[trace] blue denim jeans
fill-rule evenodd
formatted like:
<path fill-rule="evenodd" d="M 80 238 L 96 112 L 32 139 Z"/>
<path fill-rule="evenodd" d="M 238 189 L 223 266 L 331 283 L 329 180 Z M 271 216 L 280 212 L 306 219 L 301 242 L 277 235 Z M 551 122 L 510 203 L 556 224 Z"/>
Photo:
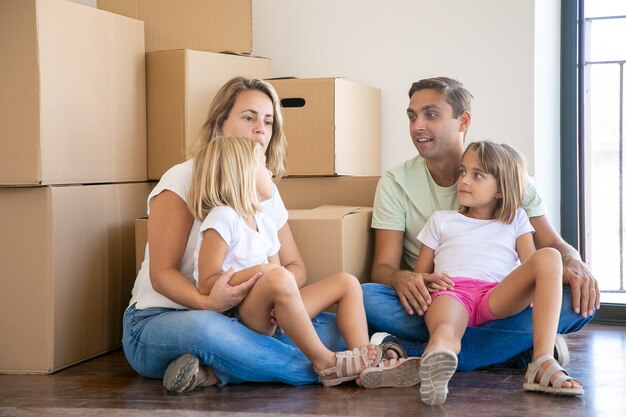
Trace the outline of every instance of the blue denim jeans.
<path fill-rule="evenodd" d="M 476 369 L 493 365 L 500 365 L 533 347 L 532 328 L 532 310 L 529 306 L 523 311 L 508 318 L 491 321 L 480 326 L 467 328 L 461 342 L 462 349 L 459 355 L 458 371 L 472 371 Z M 362 285 L 367 320 L 371 332 L 387 332 L 403 340 L 401 344 L 410 356 L 421 356 L 424 349 L 424 343 L 428 341 L 429 335 L 427 327 L 422 317 L 415 315 L 411 316 L 407 314 L 399 299 L 392 288 L 382 284 L 368 283 Z M 580 330 L 593 316 L 584 318 L 573 311 L 570 288 L 565 286 L 558 329 L 558 333 L 564 334 Z"/>
<path fill-rule="evenodd" d="M 251 382 L 280 382 L 292 385 L 300 385 L 318 383 L 318 378 L 310 361 L 293 343 L 289 338 L 280 331 L 273 337 L 261 335 L 249 329 L 235 319 L 216 312 L 197 310 L 178 310 L 163 308 L 150 308 L 139 310 L 133 305 L 128 307 L 124 315 L 122 345 L 127 359 L 132 367 L 140 374 L 149 378 L 162 379 L 169 362 L 185 353 L 191 353 L 200 358 L 201 364 L 208 365 L 220 380 L 220 384 Z M 345 345 L 338 331 L 335 315 L 330 313 L 322 313 L 312 321 L 321 340 L 330 349 L 334 351 L 345 350 Z"/>

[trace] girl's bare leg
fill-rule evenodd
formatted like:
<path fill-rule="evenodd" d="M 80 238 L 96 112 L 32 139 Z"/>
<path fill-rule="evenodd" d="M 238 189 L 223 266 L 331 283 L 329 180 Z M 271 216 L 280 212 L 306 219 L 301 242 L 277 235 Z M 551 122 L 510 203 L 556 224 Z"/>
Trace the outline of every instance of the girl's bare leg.
<path fill-rule="evenodd" d="M 277 322 L 284 331 L 311 361 L 314 367 L 319 370 L 335 366 L 336 362 L 335 353 L 326 348 L 320 340 L 311 322 L 311 318 L 315 316 L 335 302 L 329 302 L 337 298 L 337 293 L 351 293 L 352 285 L 344 285 L 350 280 L 340 279 L 325 280 L 311 285 L 312 289 L 303 289 L 302 296 L 292 275 L 285 269 L 280 266 L 266 273 L 260 278 L 240 306 L 240 315 L 245 325 L 258 332 L 270 335 L 276 330 L 270 319 L 270 313 L 273 307 Z M 364 341 L 361 345 L 367 345 L 367 327 L 363 326 Z M 372 348 L 368 355 L 375 358 L 377 352 Z M 343 326 L 348 327 L 349 320 L 345 320 Z M 350 333 L 351 341 L 357 341 L 355 337 Z M 361 312 L 363 309 L 361 299 Z M 307 300 L 306 305 L 303 298 Z M 363 310 L 363 320 L 365 315 Z"/>
<path fill-rule="evenodd" d="M 450 350 L 458 354 L 461 349 L 461 339 L 467 327 L 468 319 L 468 314 L 464 305 L 456 299 L 450 296 L 443 295 L 434 299 L 428 309 L 424 317 L 430 336 L 428 343 L 425 349 L 424 354 L 430 351 L 442 349 Z"/>
<path fill-rule="evenodd" d="M 302 299 L 310 317 L 314 317 L 333 305 L 337 303 L 337 320 L 338 326 L 348 348 L 360 347 L 369 344 L 369 337 L 361 287 L 357 278 L 347 273 L 337 273 L 301 289 Z"/>
<path fill-rule="evenodd" d="M 533 332 L 533 361 L 544 355 L 553 356 L 556 336 L 562 301 L 562 262 L 559 252 L 551 248 L 544 248 L 537 251 L 526 261 L 504 279 L 492 292 L 489 298 L 489 305 L 492 312 L 498 318 L 508 317 L 523 310 L 532 302 Z M 567 387 L 579 386 L 576 382 L 566 381 L 562 386 Z M 543 373 L 541 369 L 536 377 L 540 379 Z M 553 380 L 563 373 L 559 372 L 553 376 Z M 550 363 L 545 363 L 544 369 L 548 367 Z"/>

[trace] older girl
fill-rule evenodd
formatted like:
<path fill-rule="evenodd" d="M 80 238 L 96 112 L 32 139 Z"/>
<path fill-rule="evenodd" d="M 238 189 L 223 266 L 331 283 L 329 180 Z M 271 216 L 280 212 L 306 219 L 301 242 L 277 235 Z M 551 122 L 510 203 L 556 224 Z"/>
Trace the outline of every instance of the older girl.
<path fill-rule="evenodd" d="M 514 315 L 533 303 L 533 361 L 528 368 L 523 389 L 565 395 L 582 395 L 584 391 L 580 383 L 569 376 L 553 356 L 562 296 L 562 262 L 558 252 L 550 248 L 535 250 L 532 235 L 533 229 L 524 210 L 520 208 L 523 196 L 525 164 L 520 154 L 510 147 L 485 141 L 468 144 L 462 158 L 457 189 L 460 211 L 435 211 L 418 237 L 422 245 L 414 270 L 425 274 L 434 299 L 423 316 L 431 336 L 422 357 L 420 375 L 423 382 L 420 389 L 422 400 L 428 405 L 440 405 L 445 401 L 448 391 L 447 384 L 457 367 L 457 356 L 461 348 L 461 339 L 467 327 Z M 518 259 L 522 264 L 515 269 Z"/>

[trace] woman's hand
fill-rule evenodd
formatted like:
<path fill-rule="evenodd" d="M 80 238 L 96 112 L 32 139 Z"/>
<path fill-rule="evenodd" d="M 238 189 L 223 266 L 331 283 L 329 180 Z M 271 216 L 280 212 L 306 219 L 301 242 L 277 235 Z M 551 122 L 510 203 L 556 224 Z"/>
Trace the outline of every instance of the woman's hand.
<path fill-rule="evenodd" d="M 256 282 L 263 274 L 258 272 L 242 283 L 237 285 L 231 285 L 230 281 L 235 272 L 231 268 L 219 276 L 215 282 L 210 293 L 207 297 L 204 308 L 205 309 L 221 312 L 226 311 L 235 306 L 239 305 L 249 292 Z"/>

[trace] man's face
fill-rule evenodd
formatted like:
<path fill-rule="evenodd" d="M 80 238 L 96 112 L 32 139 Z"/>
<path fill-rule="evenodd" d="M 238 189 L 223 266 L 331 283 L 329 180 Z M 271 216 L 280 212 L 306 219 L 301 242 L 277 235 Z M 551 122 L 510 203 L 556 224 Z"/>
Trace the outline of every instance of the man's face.
<path fill-rule="evenodd" d="M 465 112 L 456 119 L 453 118 L 453 111 L 451 105 L 446 102 L 444 94 L 434 89 L 425 89 L 415 92 L 412 96 L 407 111 L 410 135 L 414 145 L 422 157 L 426 159 L 436 160 L 446 157 L 449 153 L 463 151 L 463 135 L 469 125 L 469 113 Z"/>

